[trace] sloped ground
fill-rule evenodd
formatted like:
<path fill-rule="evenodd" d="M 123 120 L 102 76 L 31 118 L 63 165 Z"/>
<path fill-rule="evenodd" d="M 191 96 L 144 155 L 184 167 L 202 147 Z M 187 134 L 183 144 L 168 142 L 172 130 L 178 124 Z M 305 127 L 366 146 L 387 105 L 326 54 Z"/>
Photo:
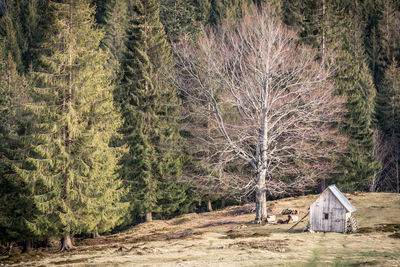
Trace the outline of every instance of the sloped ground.
<path fill-rule="evenodd" d="M 254 218 L 251 205 L 232 207 L 217 212 L 184 215 L 167 221 L 155 221 L 138 225 L 127 231 L 97 239 L 76 240 L 77 250 L 60 254 L 44 251 L 18 255 L 2 259 L 0 265 L 29 266 L 330 266 L 400 266 L 400 194 L 370 193 L 361 193 L 347 196 L 357 210 L 355 214 L 361 232 L 348 235 L 336 233 L 302 233 L 307 222 L 300 223 L 291 234 L 286 232 L 293 224 L 267 225 L 255 225 L 250 223 Z M 291 198 L 268 202 L 273 214 L 277 215 L 285 208 L 298 209 L 300 218 L 307 213 L 307 208 L 317 196 L 310 195 L 305 197 Z M 284 219 L 288 216 L 276 216 L 280 218 Z"/>

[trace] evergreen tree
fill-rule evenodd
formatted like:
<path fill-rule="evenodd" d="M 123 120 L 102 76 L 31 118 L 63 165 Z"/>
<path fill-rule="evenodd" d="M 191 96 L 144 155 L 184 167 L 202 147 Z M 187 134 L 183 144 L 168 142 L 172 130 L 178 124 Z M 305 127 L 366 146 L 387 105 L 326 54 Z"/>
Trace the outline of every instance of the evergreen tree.
<path fill-rule="evenodd" d="M 133 212 L 138 212 L 141 216 L 146 215 L 146 220 L 151 220 L 153 213 L 173 213 L 185 199 L 185 188 L 176 184 L 176 179 L 181 176 L 182 168 L 182 154 L 179 150 L 179 145 L 182 140 L 177 129 L 176 119 L 179 102 L 176 90 L 165 80 L 165 70 L 172 71 L 172 56 L 163 27 L 159 19 L 159 13 L 158 6 L 155 0 L 138 0 L 133 6 L 133 17 L 128 30 L 127 50 L 123 64 L 124 76 L 118 95 L 123 116 L 125 120 L 121 131 L 129 148 L 129 153 L 122 160 L 123 168 L 120 176 L 125 178 L 130 190 L 130 199 Z"/>
<path fill-rule="evenodd" d="M 386 71 L 384 79 L 377 96 L 377 117 L 380 128 L 383 134 L 383 142 L 389 144 L 386 146 L 382 146 L 384 151 L 380 151 L 382 156 L 381 158 L 383 170 L 379 174 L 377 178 L 378 183 L 375 186 L 374 191 L 378 190 L 395 192 L 399 192 L 400 188 L 399 181 L 399 156 L 400 134 L 400 70 L 396 61 L 393 59 L 392 63 Z"/>
<path fill-rule="evenodd" d="M 115 0 L 110 0 L 106 7 L 105 30 L 105 36 L 102 42 L 105 47 L 109 49 L 112 56 L 114 57 L 118 64 L 121 60 L 125 51 L 126 33 L 129 21 L 128 14 L 128 5 L 127 1 Z"/>
<path fill-rule="evenodd" d="M 107 10 L 107 6 L 114 0 L 92 0 L 92 5 L 95 6 L 96 10 L 95 15 L 96 22 L 101 25 L 102 25 L 106 24 Z M 119 1 L 123 1 L 125 0 L 121 0 Z"/>
<path fill-rule="evenodd" d="M 341 186 L 350 191 L 355 190 L 369 190 L 370 184 L 379 170 L 379 165 L 374 156 L 374 140 L 373 121 L 375 106 L 375 96 L 376 92 L 372 77 L 366 63 L 365 51 L 362 36 L 362 25 L 354 7 L 349 9 L 348 14 L 345 13 L 339 14 L 335 17 L 346 22 L 345 34 L 337 40 L 339 45 L 337 48 L 339 55 L 335 63 L 339 67 L 335 78 L 338 85 L 338 92 L 346 97 L 347 112 L 344 130 L 349 139 L 348 144 L 348 150 L 343 160 L 343 169 L 338 182 Z M 337 6 L 336 12 L 343 9 Z"/>
<path fill-rule="evenodd" d="M 398 27 L 400 21 L 395 9 L 395 1 L 383 1 L 382 17 L 379 21 L 377 27 L 381 36 L 380 39 L 381 56 L 380 67 L 385 70 L 385 74 L 383 78 L 379 79 L 377 86 L 378 91 L 376 104 L 376 114 L 377 122 L 381 132 L 381 144 L 377 149 L 380 156 L 382 166 L 382 170 L 376 178 L 374 185 L 374 191 L 378 190 L 385 191 L 399 191 L 398 187 L 399 175 L 399 160 L 398 156 L 399 138 L 399 131 L 398 127 L 399 123 L 397 114 L 399 108 L 398 103 L 399 93 L 397 80 L 399 71 L 397 62 L 400 56 L 399 51 L 400 34 Z"/>
<path fill-rule="evenodd" d="M 195 9 L 196 19 L 198 21 L 204 24 L 209 20 L 211 8 L 211 0 L 193 0 L 192 2 Z"/>
<path fill-rule="evenodd" d="M 216 25 L 224 21 L 229 21 L 233 23 L 236 19 L 244 17 L 250 12 L 253 1 L 249 0 L 225 0 L 227 1 L 210 0 L 211 8 L 208 22 L 212 25 Z"/>
<path fill-rule="evenodd" d="M 7 6 L 8 6 L 5 15 L 1 18 L 0 23 L 0 35 L 4 38 L 5 42 L 5 49 L 11 53 L 13 60 L 17 65 L 17 69 L 21 72 L 23 69 L 22 55 L 26 48 L 26 41 L 24 36 L 22 33 L 22 26 L 20 20 L 19 13 L 19 8 L 14 1 L 10 1 Z"/>
<path fill-rule="evenodd" d="M 345 157 L 343 165 L 344 169 L 342 180 L 339 182 L 349 191 L 358 190 L 369 191 L 370 184 L 379 170 L 379 166 L 374 156 L 374 132 L 372 126 L 372 122 L 374 107 L 375 88 L 368 68 L 364 62 L 358 65 L 355 64 L 347 70 L 346 78 L 350 78 L 350 84 L 340 78 L 339 82 L 339 86 L 345 90 L 345 94 L 347 98 L 347 105 L 348 111 L 345 130 L 349 138 L 349 149 Z"/>
<path fill-rule="evenodd" d="M 55 229 L 53 235 L 63 236 L 62 249 L 70 249 L 72 245 L 70 237 L 74 234 L 108 230 L 120 222 L 126 205 L 119 202 L 124 190 L 115 172 L 121 152 L 120 148 L 109 146 L 112 139 L 117 137 L 116 130 L 120 124 L 120 119 L 114 107 L 110 82 L 110 72 L 104 68 L 108 55 L 99 48 L 103 34 L 94 28 L 93 8 L 89 8 L 89 0 L 51 1 L 53 15 L 56 19 L 56 31 L 43 46 L 51 53 L 42 56 L 40 60 L 41 64 L 33 74 L 34 91 L 33 92 L 34 104 L 30 110 L 35 116 L 34 130 L 29 139 L 30 151 L 25 161 L 31 168 L 20 167 L 16 172 L 26 179 L 35 180 L 35 203 L 43 215 L 40 219 L 44 225 Z"/>
<path fill-rule="evenodd" d="M 374 81 L 375 85 L 379 85 L 383 78 L 384 74 L 384 70 L 382 64 L 382 53 L 380 43 L 381 34 L 379 30 L 378 23 L 382 16 L 383 2 L 385 1 L 379 0 L 364 0 L 358 5 L 359 1 L 355 1 L 355 8 L 362 9 L 363 17 L 362 19 L 365 24 L 364 34 L 365 50 L 368 57 L 368 62 Z"/>
<path fill-rule="evenodd" d="M 102 47 L 107 50 L 108 50 L 110 54 L 110 58 L 108 62 L 107 68 L 112 69 L 114 73 L 114 84 L 119 85 L 121 81 L 122 76 L 121 72 L 121 62 L 123 61 L 124 55 L 126 51 L 125 43 L 127 38 L 126 33 L 129 21 L 128 12 L 128 1 L 122 0 L 110 0 L 106 7 L 106 13 L 104 29 L 105 29 L 105 35 L 102 41 Z"/>
<path fill-rule="evenodd" d="M 42 52 L 40 45 L 45 38 L 46 34 L 51 31 L 53 24 L 52 12 L 47 12 L 51 9 L 49 0 L 34 0 L 24 1 L 10 0 L 7 4 L 7 10 L 5 16 L 2 17 L 0 21 L 0 34 L 5 37 L 7 49 L 12 52 L 13 60 L 17 63 L 17 68 L 20 73 L 28 70 L 30 66 L 34 63 Z"/>
<path fill-rule="evenodd" d="M 380 63 L 386 68 L 391 66 L 394 58 L 397 62 L 400 58 L 400 32 L 397 28 L 400 23 L 400 20 L 398 16 L 394 7 L 394 3 L 391 1 L 385 1 L 383 6 L 382 13 L 382 17 L 378 24 L 378 29 L 380 33 L 380 44 L 382 57 L 384 62 Z"/>
<path fill-rule="evenodd" d="M 173 41 L 185 34 L 189 34 L 193 36 L 199 32 L 200 28 L 200 24 L 195 13 L 195 8 L 194 4 L 190 1 L 184 0 L 161 0 L 160 3 L 160 17 L 161 21 L 164 26 L 167 35 L 169 39 Z"/>
<path fill-rule="evenodd" d="M 45 233 L 35 224 L 40 213 L 36 207 L 33 197 L 34 195 L 32 190 L 34 185 L 33 181 L 29 179 L 25 179 L 18 174 L 15 169 L 21 166 L 22 159 L 26 156 L 25 150 L 26 146 L 25 142 L 25 137 L 29 129 L 30 120 L 32 119 L 30 114 L 24 111 L 24 106 L 28 101 L 26 94 L 28 84 L 25 78 L 19 75 L 16 69 L 16 65 L 13 61 L 11 53 L 4 49 L 3 39 L 0 60 L 0 163 L 0 242 L 16 242 L 27 241 L 26 252 L 32 247 L 32 241 L 42 238 Z M 4 56 L 8 52 L 8 57 Z"/>

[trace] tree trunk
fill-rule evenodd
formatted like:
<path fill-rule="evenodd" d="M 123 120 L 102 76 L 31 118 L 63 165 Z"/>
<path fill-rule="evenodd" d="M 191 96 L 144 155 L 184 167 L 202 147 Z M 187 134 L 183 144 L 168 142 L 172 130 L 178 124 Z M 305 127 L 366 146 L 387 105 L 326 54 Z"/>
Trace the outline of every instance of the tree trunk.
<path fill-rule="evenodd" d="M 264 221 L 267 217 L 266 195 L 265 184 L 265 179 L 266 171 L 264 170 L 257 175 L 257 184 L 255 189 L 256 197 L 256 216 L 255 223 L 259 224 Z"/>
<path fill-rule="evenodd" d="M 225 199 L 221 199 L 221 208 L 225 208 Z"/>
<path fill-rule="evenodd" d="M 23 252 L 26 253 L 28 253 L 32 251 L 33 249 L 33 241 L 31 240 L 26 240 L 25 243 Z"/>
<path fill-rule="evenodd" d="M 75 248 L 72 243 L 72 241 L 70 235 L 68 235 L 64 236 L 61 240 L 61 247 L 59 251 L 60 252 L 62 252 L 66 250 L 67 251 L 69 251 Z"/>
<path fill-rule="evenodd" d="M 7 247 L 8 251 L 7 252 L 8 256 L 10 256 L 12 252 L 13 248 L 15 244 L 16 243 L 12 242 L 8 244 L 7 243 Z"/>
<path fill-rule="evenodd" d="M 94 232 L 92 232 L 91 236 L 92 234 L 92 238 L 95 238 L 93 239 L 101 237 L 99 233 L 96 231 Z"/>
<path fill-rule="evenodd" d="M 325 178 L 321 179 L 320 179 L 318 183 L 318 193 L 322 193 L 326 188 Z"/>
<path fill-rule="evenodd" d="M 213 211 L 212 204 L 210 200 L 208 200 L 207 205 L 207 211 L 209 212 Z"/>
<path fill-rule="evenodd" d="M 147 222 L 151 222 L 152 220 L 152 212 L 147 212 L 145 216 L 146 223 Z"/>

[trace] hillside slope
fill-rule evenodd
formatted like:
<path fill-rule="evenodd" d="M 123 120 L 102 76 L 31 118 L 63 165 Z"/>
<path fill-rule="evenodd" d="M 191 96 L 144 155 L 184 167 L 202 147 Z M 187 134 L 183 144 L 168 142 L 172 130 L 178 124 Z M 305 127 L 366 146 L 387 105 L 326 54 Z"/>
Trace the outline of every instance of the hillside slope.
<path fill-rule="evenodd" d="M 359 193 L 355 195 L 346 195 L 357 209 L 355 215 L 361 232 L 348 235 L 336 233 L 302 233 L 306 222 L 300 223 L 291 234 L 286 232 L 293 224 L 267 225 L 255 225 L 251 223 L 255 216 L 252 212 L 252 205 L 230 207 L 220 211 L 198 214 L 187 214 L 167 221 L 155 221 L 138 225 L 124 232 L 95 239 L 74 240 L 78 248 L 71 252 L 57 254 L 48 249 L 28 254 L 23 254 L 1 259 L 0 265 L 37 266 L 164 266 L 324 266 L 328 265 L 339 266 L 369 266 L 400 266 L 400 194 L 374 193 Z M 296 198 L 288 198 L 267 203 L 273 214 L 278 215 L 285 208 L 298 209 L 300 219 L 307 211 L 308 206 L 318 196 L 310 195 Z M 288 216 L 276 216 L 280 219 Z"/>

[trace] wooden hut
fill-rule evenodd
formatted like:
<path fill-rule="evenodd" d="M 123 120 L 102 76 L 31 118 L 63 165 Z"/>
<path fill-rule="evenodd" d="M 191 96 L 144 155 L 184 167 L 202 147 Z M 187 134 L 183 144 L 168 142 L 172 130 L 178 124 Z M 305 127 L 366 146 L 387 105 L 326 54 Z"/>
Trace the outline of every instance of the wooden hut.
<path fill-rule="evenodd" d="M 339 190 L 335 185 L 331 185 L 311 204 L 310 211 L 309 230 L 317 232 L 336 232 L 345 233 L 354 232 L 356 229 L 356 222 L 351 213 L 357 210 Z"/>

